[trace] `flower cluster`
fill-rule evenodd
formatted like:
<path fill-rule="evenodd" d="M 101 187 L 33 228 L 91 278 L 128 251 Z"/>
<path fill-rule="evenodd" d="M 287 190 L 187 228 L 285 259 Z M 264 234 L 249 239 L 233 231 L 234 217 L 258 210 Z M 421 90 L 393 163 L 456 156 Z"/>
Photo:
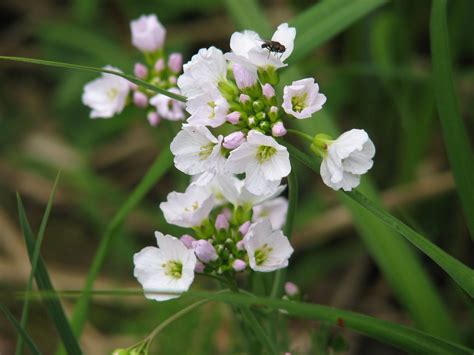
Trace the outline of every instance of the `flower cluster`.
<path fill-rule="evenodd" d="M 195 272 L 219 277 L 224 280 L 233 279 L 237 273 L 250 269 L 260 272 L 270 272 L 287 266 L 293 249 L 281 229 L 285 221 L 288 206 L 287 199 L 278 196 L 286 187 L 281 185 L 271 194 L 255 195 L 248 191 L 243 181 L 234 176 L 216 176 L 206 187 L 192 183 L 184 193 L 172 192 L 167 196 L 167 201 L 159 205 L 168 223 L 193 229 L 193 235 L 185 234 L 178 239 L 172 236 L 155 232 L 158 248 L 146 247 L 134 256 L 135 269 L 134 274 L 145 290 L 145 294 L 148 298 L 160 301 L 177 297 L 189 288 L 193 281 Z"/>
<path fill-rule="evenodd" d="M 174 121 L 183 120 L 185 116 L 184 107 L 182 103 L 162 94 L 156 94 L 146 89 L 140 87 L 119 76 L 104 73 L 101 77 L 85 85 L 82 100 L 84 104 L 92 109 L 90 118 L 110 118 L 122 112 L 126 105 L 131 103 L 140 108 L 148 110 L 147 117 L 150 124 L 155 127 L 163 119 Z M 144 15 L 131 22 L 132 45 L 144 54 L 145 63 L 136 63 L 134 67 L 134 76 L 158 87 L 176 94 L 181 93 L 177 87 L 177 78 L 181 72 L 183 59 L 181 53 L 172 53 L 167 57 L 163 49 L 166 35 L 166 30 L 155 15 Z M 120 69 L 107 65 L 104 69 L 121 72 Z"/>

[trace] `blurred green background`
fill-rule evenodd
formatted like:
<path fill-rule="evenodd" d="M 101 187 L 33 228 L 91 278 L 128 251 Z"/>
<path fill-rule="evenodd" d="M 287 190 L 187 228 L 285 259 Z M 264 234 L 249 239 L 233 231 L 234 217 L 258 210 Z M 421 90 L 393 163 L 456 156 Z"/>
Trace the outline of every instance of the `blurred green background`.
<path fill-rule="evenodd" d="M 130 106 L 119 116 L 109 120 L 89 120 L 88 109 L 81 104 L 82 86 L 96 76 L 89 73 L 0 61 L 0 290 L 23 290 L 30 270 L 17 217 L 15 191 L 23 196 L 27 213 L 34 228 L 38 226 L 58 168 L 63 171 L 42 250 L 57 289 L 80 289 L 104 228 L 167 141 L 169 133 L 164 126 L 149 127 L 144 112 Z M 368 131 L 378 149 L 371 175 L 385 206 L 404 222 L 468 265 L 474 265 L 472 245 L 447 160 L 433 95 L 429 37 L 430 0 L 394 0 L 382 6 L 297 62 L 303 76 L 314 76 L 328 99 L 320 119 L 329 113 L 342 129 L 362 128 Z M 134 62 L 143 58 L 130 44 L 129 21 L 143 14 L 155 13 L 168 30 L 166 50 L 183 52 L 186 62 L 199 48 L 214 45 L 227 52 L 230 34 L 240 28 L 223 1 L 203 0 L 134 1 L 130 0 L 23 1 L 3 0 L 0 5 L 0 54 L 48 59 L 100 67 L 111 64 L 131 73 Z M 352 310 L 409 325 L 413 322 L 384 275 L 368 253 L 352 223 L 351 216 L 319 178 L 304 167 L 296 165 L 300 186 L 300 197 L 293 239 L 296 251 L 290 263 L 288 278 L 301 287 L 305 300 Z M 162 320 L 187 304 L 186 298 L 160 304 L 142 298 L 101 297 L 95 299 L 83 339 L 85 353 L 95 354 L 130 345 L 144 336 Z M 184 189 L 189 180 L 175 169 L 171 169 L 130 216 L 114 242 L 96 288 L 140 287 L 132 275 L 132 255 L 146 245 L 154 244 L 153 231 L 174 232 L 173 228 L 164 224 L 158 205 L 170 191 Z M 223 354 L 244 351 L 238 346 L 231 310 L 223 304 L 208 304 L 173 324 L 157 338 L 156 347 L 162 354 Z M 449 1 L 448 14 L 451 46 L 460 110 L 471 138 L 474 131 L 474 43 L 472 36 L 473 0 Z M 472 302 L 432 262 L 419 255 L 463 338 L 472 346 L 474 329 Z M 34 303 L 28 328 L 32 336 L 47 353 L 52 353 L 57 345 L 57 335 L 41 303 Z M 273 26 L 290 19 L 315 3 L 307 0 L 271 0 L 259 2 Z M 320 324 L 293 319 L 291 323 L 291 341 L 293 353 L 308 353 Z M 388 346 L 343 330 L 350 344 L 349 354 L 399 354 Z M 0 354 L 13 353 L 16 333 L 4 318 L 0 318 Z M 21 301 L 10 300 L 8 305 L 17 316 L 21 313 Z M 193 287 L 212 287 L 208 280 L 199 280 Z M 65 308 L 70 311 L 74 301 L 66 300 Z M 308 123 L 304 128 L 310 134 L 316 133 Z"/>

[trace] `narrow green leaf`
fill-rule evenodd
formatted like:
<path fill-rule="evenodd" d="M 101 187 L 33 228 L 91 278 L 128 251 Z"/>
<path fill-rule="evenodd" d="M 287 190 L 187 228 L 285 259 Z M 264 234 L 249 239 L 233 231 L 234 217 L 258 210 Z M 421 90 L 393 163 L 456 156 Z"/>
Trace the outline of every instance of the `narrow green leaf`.
<path fill-rule="evenodd" d="M 401 325 L 358 313 L 318 304 L 261 297 L 233 292 L 223 292 L 187 291 L 184 297 L 203 299 L 228 303 L 236 306 L 268 308 L 272 310 L 284 310 L 292 316 L 324 322 L 334 326 L 350 329 L 386 344 L 391 345 L 406 352 L 416 354 L 472 354 L 473 350 L 456 343 L 447 340 L 410 327 Z M 143 289 L 135 289 L 111 290 L 91 290 L 90 293 L 99 296 L 134 296 L 143 294 Z M 41 292 L 41 298 L 52 297 L 76 297 L 81 294 L 81 290 L 58 291 L 54 294 L 45 294 Z M 150 293 L 164 294 L 158 290 L 146 290 Z"/>
<path fill-rule="evenodd" d="M 5 316 L 15 328 L 19 334 L 19 337 L 22 338 L 28 347 L 31 353 L 35 355 L 40 355 L 41 353 L 37 346 L 29 335 L 25 329 L 15 318 L 8 309 L 4 305 L 0 303 L 0 309 L 4 314 Z"/>
<path fill-rule="evenodd" d="M 256 0 L 226 0 L 225 3 L 230 14 L 240 29 L 250 29 L 255 31 L 265 38 L 269 38 L 272 33 L 272 27 L 268 21 L 262 9 Z"/>
<path fill-rule="evenodd" d="M 430 32 L 431 36 L 431 47 L 433 67 L 433 77 L 436 101 L 439 113 L 447 154 L 451 165 L 454 178 L 462 204 L 471 236 L 474 240 L 474 160 L 466 129 L 462 121 L 459 111 L 453 77 L 446 16 L 446 0 L 433 0 L 432 7 Z"/>
<path fill-rule="evenodd" d="M 72 326 L 76 335 L 80 338 L 88 313 L 89 305 L 91 296 L 90 292 L 104 262 L 113 240 L 126 217 L 139 203 L 150 190 L 167 171 L 172 165 L 172 156 L 169 150 L 165 148 L 156 159 L 140 182 L 114 216 L 112 220 L 108 225 L 102 238 L 89 270 L 83 290 L 84 291 L 74 308 L 72 319 Z"/>
<path fill-rule="evenodd" d="M 258 297 L 251 297 L 233 293 L 206 296 L 213 299 L 236 305 L 257 305 L 273 309 L 284 310 L 290 315 L 298 317 L 326 322 L 335 326 L 343 326 L 382 342 L 393 346 L 406 352 L 418 354 L 422 353 L 433 354 L 472 354 L 473 350 L 460 345 L 412 328 L 403 326 L 393 323 L 357 313 L 320 305 L 300 302 Z"/>
<path fill-rule="evenodd" d="M 82 354 L 80 347 L 74 335 L 60 302 L 57 298 L 45 299 L 44 300 L 45 305 L 50 316 L 69 355 L 70 354 Z M 25 213 L 22 201 L 19 195 L 17 193 L 17 198 L 20 222 L 28 253 L 31 262 L 32 262 L 35 245 L 35 240 Z M 39 253 L 35 276 L 36 282 L 39 289 L 54 293 L 54 289 L 49 276 L 45 263 L 40 254 Z"/>
<path fill-rule="evenodd" d="M 31 291 L 38 263 L 40 252 L 45 230 L 50 213 L 60 175 L 60 172 L 58 172 L 43 216 L 37 238 L 34 246 L 33 255 L 31 259 L 31 273 L 30 273 L 27 285 L 26 294 L 27 294 Z M 24 301 L 21 319 L 20 323 L 22 328 L 26 328 L 27 323 L 28 319 L 29 305 L 29 299 L 27 296 Z M 23 337 L 19 336 L 17 343 L 16 354 L 19 355 L 23 354 Z"/>
<path fill-rule="evenodd" d="M 297 33 L 294 50 L 286 62 L 291 63 L 296 62 L 327 41 L 347 28 L 360 19 L 364 17 L 386 2 L 386 0 L 354 0 L 350 1 L 342 0 L 327 0 L 316 4 L 301 15 L 290 21 L 290 25 L 296 26 Z"/>
<path fill-rule="evenodd" d="M 403 236 L 437 264 L 462 288 L 472 297 L 474 297 L 474 271 L 451 256 L 422 236 L 378 206 L 357 190 L 343 193 L 349 197 L 381 220 L 385 224 Z M 285 143 L 291 155 L 319 174 L 319 162 L 290 144 Z"/>
<path fill-rule="evenodd" d="M 184 96 L 167 91 L 137 78 L 131 75 L 126 74 L 106 69 L 87 66 L 73 64 L 53 61 L 42 60 L 38 59 L 30 58 L 7 56 L 0 56 L 0 59 L 42 65 L 56 67 L 79 70 L 97 73 L 104 73 L 116 75 L 128 80 L 142 87 L 169 97 L 179 101 L 185 102 L 187 100 Z"/>

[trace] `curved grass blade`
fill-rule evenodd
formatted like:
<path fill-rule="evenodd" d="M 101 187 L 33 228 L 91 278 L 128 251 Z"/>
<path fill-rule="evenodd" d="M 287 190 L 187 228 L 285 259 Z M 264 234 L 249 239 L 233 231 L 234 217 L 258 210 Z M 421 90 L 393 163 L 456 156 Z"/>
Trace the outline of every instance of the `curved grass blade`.
<path fill-rule="evenodd" d="M 36 59 L 32 58 L 19 57 L 7 56 L 0 56 L 0 59 L 34 64 L 56 67 L 79 70 L 97 73 L 104 73 L 116 75 L 128 80 L 133 83 L 150 90 L 164 95 L 179 101 L 186 102 L 186 97 L 168 91 L 155 86 L 151 84 L 139 79 L 134 76 L 111 70 L 100 68 L 93 67 L 60 62 Z"/>
<path fill-rule="evenodd" d="M 34 247 L 33 254 L 31 260 L 31 273 L 30 273 L 27 285 L 26 294 L 30 292 L 32 288 L 34 276 L 35 276 L 39 258 L 40 252 L 45 230 L 50 213 L 60 175 L 60 172 L 58 172 L 43 216 L 37 238 Z M 28 319 L 29 306 L 30 304 L 27 296 L 24 301 L 21 319 L 20 324 L 22 328 L 26 327 Z M 23 354 L 24 337 L 19 336 L 15 353 L 18 355 Z"/>
<path fill-rule="evenodd" d="M 269 308 L 273 310 L 286 310 L 289 315 L 302 318 L 325 322 L 331 325 L 350 329 L 386 344 L 389 344 L 408 353 L 421 354 L 472 354 L 473 350 L 461 345 L 410 327 L 401 325 L 358 313 L 327 306 L 310 303 L 277 299 L 227 291 L 227 292 L 188 291 L 183 297 L 187 297 L 228 303 L 237 306 Z M 103 290 L 91 290 L 91 294 L 99 296 L 114 296 L 121 297 L 143 295 L 143 289 L 135 289 Z M 54 297 L 76 297 L 81 294 L 82 290 L 69 290 L 65 291 L 59 291 L 53 294 L 39 291 L 41 298 Z M 166 294 L 171 293 L 146 289 L 147 293 Z M 37 297 L 38 295 L 32 293 L 29 297 Z"/>
<path fill-rule="evenodd" d="M 0 303 L 0 311 L 2 311 L 7 319 L 14 326 L 18 333 L 20 338 L 22 338 L 28 347 L 31 353 L 32 354 L 37 355 L 41 355 L 41 353 L 37 346 L 24 328 L 15 318 L 8 309 L 4 305 Z"/>
<path fill-rule="evenodd" d="M 460 262 L 400 221 L 379 207 L 357 190 L 343 193 L 377 217 L 388 226 L 400 234 L 429 257 L 437 264 L 463 289 L 472 297 L 474 297 L 474 271 Z M 319 174 L 319 162 L 309 156 L 290 144 L 285 143 L 291 155 Z"/>
<path fill-rule="evenodd" d="M 306 56 L 313 50 L 342 31 L 380 6 L 387 2 L 387 0 L 354 0 L 350 1 L 342 0 L 327 0 L 313 6 L 291 21 L 290 24 L 296 27 L 297 33 L 294 50 L 286 62 L 291 63 L 296 62 Z"/>
<path fill-rule="evenodd" d="M 114 216 L 112 220 L 107 227 L 105 232 L 101 239 L 100 243 L 89 270 L 83 290 L 84 291 L 74 308 L 71 322 L 75 334 L 80 337 L 85 322 L 87 318 L 92 287 L 105 260 L 107 253 L 112 242 L 123 222 L 127 216 L 139 203 L 150 190 L 172 165 L 172 156 L 169 150 L 165 148 L 156 159 L 140 182 Z"/>
<path fill-rule="evenodd" d="M 60 301 L 56 298 L 45 298 L 43 301 L 64 345 L 65 349 L 67 349 L 68 354 L 78 355 L 82 354 L 80 347 L 62 307 Z M 23 203 L 18 193 L 17 195 L 18 209 L 22 231 L 27 248 L 30 261 L 32 261 L 35 245 L 35 240 L 24 210 Z M 39 289 L 50 292 L 54 294 L 55 291 L 49 276 L 45 263 L 40 254 L 39 253 L 35 276 L 36 282 Z"/>
<path fill-rule="evenodd" d="M 430 31 L 433 68 L 433 79 L 437 106 L 447 153 L 451 165 L 454 178 L 470 232 L 471 238 L 474 238 L 474 160 L 466 130 L 459 112 L 452 71 L 446 15 L 446 0 L 433 0 L 432 7 Z"/>

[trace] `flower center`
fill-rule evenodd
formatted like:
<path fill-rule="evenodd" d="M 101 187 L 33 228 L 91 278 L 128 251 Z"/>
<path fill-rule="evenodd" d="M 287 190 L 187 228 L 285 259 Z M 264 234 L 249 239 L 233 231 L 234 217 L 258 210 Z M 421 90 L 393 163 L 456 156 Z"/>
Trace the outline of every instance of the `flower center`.
<path fill-rule="evenodd" d="M 176 279 L 180 279 L 182 275 L 182 269 L 183 267 L 181 261 L 171 260 L 161 265 L 164 269 L 166 275 Z"/>
<path fill-rule="evenodd" d="M 216 113 L 215 111 L 216 105 L 214 101 L 210 101 L 209 103 L 208 101 L 208 105 L 211 109 L 211 113 L 209 117 L 209 119 L 213 119 L 215 117 Z"/>
<path fill-rule="evenodd" d="M 119 93 L 117 88 L 110 88 L 107 92 L 107 96 L 109 100 L 113 100 L 117 97 Z"/>
<path fill-rule="evenodd" d="M 274 147 L 268 146 L 260 146 L 258 149 L 256 157 L 259 163 L 261 164 L 268 160 L 276 153 L 276 149 Z"/>
<path fill-rule="evenodd" d="M 297 112 L 301 112 L 303 109 L 307 107 L 306 101 L 307 99 L 308 94 L 306 93 L 305 93 L 301 96 L 293 96 L 291 100 L 293 110 Z"/>
<path fill-rule="evenodd" d="M 213 150 L 214 146 L 214 144 L 212 143 L 207 144 L 209 145 L 201 146 L 200 149 L 199 156 L 200 160 L 204 160 L 208 158 L 211 154 Z"/>
<path fill-rule="evenodd" d="M 184 209 L 186 212 L 195 211 L 199 208 L 199 203 L 196 201 L 194 201 L 192 205 L 191 205 L 189 209 L 189 207 L 185 207 L 185 209 Z"/>
<path fill-rule="evenodd" d="M 272 250 L 272 248 L 268 246 L 269 245 L 265 243 L 262 247 L 256 250 L 254 255 L 255 257 L 256 266 L 257 265 L 262 265 L 268 258 L 268 257 Z"/>

